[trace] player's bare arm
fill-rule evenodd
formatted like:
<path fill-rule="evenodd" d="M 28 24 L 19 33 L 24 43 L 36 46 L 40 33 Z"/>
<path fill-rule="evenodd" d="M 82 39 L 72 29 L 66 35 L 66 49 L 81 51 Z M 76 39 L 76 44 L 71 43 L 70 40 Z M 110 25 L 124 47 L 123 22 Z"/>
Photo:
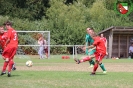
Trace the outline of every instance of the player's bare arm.
<path fill-rule="evenodd" d="M 93 45 L 91 45 L 87 47 L 90 49 L 96 47 Z"/>
<path fill-rule="evenodd" d="M 95 47 L 92 48 L 88 50 L 90 52 L 95 49 L 97 48 Z"/>

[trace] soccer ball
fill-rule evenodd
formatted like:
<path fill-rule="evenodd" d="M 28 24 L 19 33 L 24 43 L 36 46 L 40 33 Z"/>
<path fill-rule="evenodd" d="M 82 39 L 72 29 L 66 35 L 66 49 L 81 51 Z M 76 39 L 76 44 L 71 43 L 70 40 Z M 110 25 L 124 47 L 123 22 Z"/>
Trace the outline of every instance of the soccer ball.
<path fill-rule="evenodd" d="M 31 60 L 28 60 L 26 63 L 27 68 L 28 67 L 32 67 L 33 63 Z"/>

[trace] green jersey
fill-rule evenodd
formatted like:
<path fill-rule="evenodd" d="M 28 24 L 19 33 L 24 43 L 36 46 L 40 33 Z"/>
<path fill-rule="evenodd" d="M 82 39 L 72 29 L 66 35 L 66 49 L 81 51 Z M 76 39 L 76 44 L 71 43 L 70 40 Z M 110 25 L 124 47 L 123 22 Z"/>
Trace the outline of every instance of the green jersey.
<path fill-rule="evenodd" d="M 88 44 L 92 45 L 94 41 L 89 34 L 86 34 L 86 40 L 85 38 L 86 42 L 86 46 L 90 45 Z"/>
<path fill-rule="evenodd" d="M 92 45 L 94 41 L 89 34 L 86 34 L 86 40 L 85 38 L 86 44 L 86 46 Z M 95 50 L 93 50 L 90 52 L 89 53 L 87 48 L 86 51 L 86 55 L 90 55 L 94 54 Z"/>

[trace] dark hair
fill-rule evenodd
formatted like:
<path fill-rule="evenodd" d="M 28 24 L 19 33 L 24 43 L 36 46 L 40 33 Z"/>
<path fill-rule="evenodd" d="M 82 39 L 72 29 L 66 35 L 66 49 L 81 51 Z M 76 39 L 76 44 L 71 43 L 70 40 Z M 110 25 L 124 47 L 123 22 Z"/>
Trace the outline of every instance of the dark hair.
<path fill-rule="evenodd" d="M 6 21 L 3 25 L 8 25 L 12 26 L 12 23 L 10 21 Z"/>

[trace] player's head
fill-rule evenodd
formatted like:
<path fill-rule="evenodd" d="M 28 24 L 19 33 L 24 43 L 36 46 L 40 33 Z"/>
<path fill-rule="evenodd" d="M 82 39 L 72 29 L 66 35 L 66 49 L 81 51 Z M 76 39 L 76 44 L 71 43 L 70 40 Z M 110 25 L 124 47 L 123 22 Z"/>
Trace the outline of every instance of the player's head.
<path fill-rule="evenodd" d="M 93 32 L 93 33 L 89 35 L 94 39 L 96 36 L 97 38 L 97 33 Z"/>
<path fill-rule="evenodd" d="M 94 29 L 92 28 L 87 28 L 86 30 L 88 34 L 92 34 L 94 31 Z"/>
<path fill-rule="evenodd" d="M 5 22 L 3 25 L 7 28 L 5 29 L 9 29 L 12 25 L 13 24 L 9 21 Z"/>
<path fill-rule="evenodd" d="M 2 25 L 0 28 L 0 34 L 3 34 L 4 32 L 4 27 Z"/>
<path fill-rule="evenodd" d="M 104 37 L 103 33 L 99 35 L 101 36 L 99 37 Z"/>

